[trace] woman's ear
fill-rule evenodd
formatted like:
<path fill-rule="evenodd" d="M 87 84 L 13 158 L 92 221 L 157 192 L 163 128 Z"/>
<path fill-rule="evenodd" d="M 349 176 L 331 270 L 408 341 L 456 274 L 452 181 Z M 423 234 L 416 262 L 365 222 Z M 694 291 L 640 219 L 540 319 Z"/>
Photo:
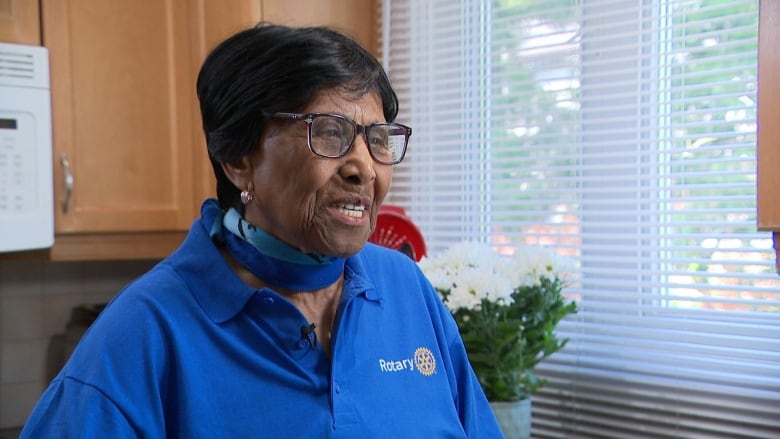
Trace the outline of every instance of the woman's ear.
<path fill-rule="evenodd" d="M 235 187 L 242 189 L 246 189 L 250 183 L 251 185 L 253 174 L 253 166 L 249 155 L 247 155 L 238 160 L 230 162 L 220 162 L 221 166 L 225 174 Z"/>

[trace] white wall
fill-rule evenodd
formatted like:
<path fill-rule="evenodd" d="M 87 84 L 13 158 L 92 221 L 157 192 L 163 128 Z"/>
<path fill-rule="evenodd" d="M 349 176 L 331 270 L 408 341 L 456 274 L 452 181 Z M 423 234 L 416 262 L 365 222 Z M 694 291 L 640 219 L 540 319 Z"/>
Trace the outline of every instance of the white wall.
<path fill-rule="evenodd" d="M 47 354 L 52 336 L 63 333 L 70 317 L 72 308 L 82 304 L 105 303 L 127 283 L 153 266 L 157 261 L 105 262 L 53 262 L 23 260 L 17 261 L 1 260 L 0 265 L 0 429 L 21 426 L 47 384 L 47 371 L 58 359 Z"/>

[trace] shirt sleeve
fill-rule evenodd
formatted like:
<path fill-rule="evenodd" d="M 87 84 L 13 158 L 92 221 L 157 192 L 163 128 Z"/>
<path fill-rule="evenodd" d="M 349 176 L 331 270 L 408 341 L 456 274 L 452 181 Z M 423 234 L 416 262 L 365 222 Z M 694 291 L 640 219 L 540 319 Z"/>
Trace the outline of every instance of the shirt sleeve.
<path fill-rule="evenodd" d="M 462 426 L 468 438 L 502 438 L 503 436 L 492 409 L 482 389 L 478 379 L 470 364 L 465 348 L 456 329 L 449 341 L 449 353 L 452 363 L 457 388 L 456 395 L 456 403 Z"/>
<path fill-rule="evenodd" d="M 492 438 L 504 438 L 491 406 L 487 399 L 476 375 L 469 361 L 467 353 L 454 318 L 426 278 L 424 282 L 430 294 L 434 297 L 431 312 L 436 315 L 441 324 L 452 374 L 451 384 L 454 388 L 454 397 L 461 423 L 467 437 L 473 439 Z"/>
<path fill-rule="evenodd" d="M 101 438 L 135 438 L 144 437 L 128 420 L 115 403 L 99 390 L 94 387 L 70 378 L 64 378 L 53 381 L 36 406 L 26 422 L 19 439 L 62 438 L 78 438 L 82 439 Z"/>

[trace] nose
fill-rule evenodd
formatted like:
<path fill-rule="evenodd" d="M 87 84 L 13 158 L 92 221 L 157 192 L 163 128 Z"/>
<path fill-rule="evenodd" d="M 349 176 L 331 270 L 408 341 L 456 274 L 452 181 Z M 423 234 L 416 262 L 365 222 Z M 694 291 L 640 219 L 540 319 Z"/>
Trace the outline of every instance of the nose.
<path fill-rule="evenodd" d="M 346 179 L 351 180 L 357 184 L 373 181 L 376 177 L 376 173 L 374 167 L 376 163 L 370 153 L 365 134 L 361 132 L 356 135 L 351 148 L 348 153 L 344 156 L 345 162 L 340 171 L 341 175 Z"/>

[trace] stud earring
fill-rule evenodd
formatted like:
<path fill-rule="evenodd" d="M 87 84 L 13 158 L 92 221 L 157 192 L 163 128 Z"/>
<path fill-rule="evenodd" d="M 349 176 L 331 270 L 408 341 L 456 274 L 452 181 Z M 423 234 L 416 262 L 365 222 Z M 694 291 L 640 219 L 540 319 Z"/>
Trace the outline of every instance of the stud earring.
<path fill-rule="evenodd" d="M 245 190 L 240 193 L 240 197 L 242 204 L 247 205 L 252 201 L 253 201 L 253 194 L 247 190 Z"/>

